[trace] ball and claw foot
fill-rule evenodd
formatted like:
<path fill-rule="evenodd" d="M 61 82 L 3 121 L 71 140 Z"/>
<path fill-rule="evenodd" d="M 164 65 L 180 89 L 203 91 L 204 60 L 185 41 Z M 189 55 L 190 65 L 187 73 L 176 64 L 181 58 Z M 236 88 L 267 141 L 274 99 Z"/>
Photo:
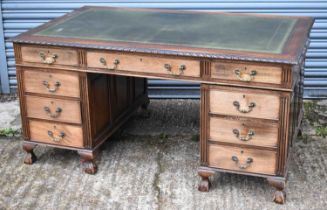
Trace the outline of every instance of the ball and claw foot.
<path fill-rule="evenodd" d="M 210 188 L 211 184 L 209 180 L 210 179 L 202 179 L 199 184 L 198 189 L 199 191 L 204 192 L 208 192 Z"/>
<path fill-rule="evenodd" d="M 97 165 L 92 161 L 87 161 L 81 160 L 81 162 L 83 170 L 85 173 L 93 175 L 96 174 L 97 170 Z"/>
<path fill-rule="evenodd" d="M 300 128 L 298 132 L 298 136 L 297 134 L 298 137 L 302 137 L 303 135 L 302 129 Z"/>
<path fill-rule="evenodd" d="M 24 159 L 24 163 L 30 165 L 34 163 L 37 159 L 36 155 L 34 154 L 33 149 L 34 149 L 36 145 L 32 144 L 29 144 L 25 143 L 24 145 L 23 143 L 23 148 L 26 153 Z"/>
<path fill-rule="evenodd" d="M 151 102 L 147 101 L 145 103 L 141 105 L 140 109 L 140 113 L 139 111 L 141 117 L 144 118 L 149 118 L 150 116 L 150 111 L 148 109 L 149 103 Z"/>
<path fill-rule="evenodd" d="M 141 105 L 141 108 L 145 110 L 147 109 L 150 103 L 150 102 L 148 99 L 146 102 Z"/>
<path fill-rule="evenodd" d="M 80 156 L 80 161 L 83 171 L 88 174 L 96 174 L 97 170 L 97 165 L 95 163 L 95 152 L 93 151 L 78 151 L 78 153 Z"/>
<path fill-rule="evenodd" d="M 276 189 L 275 193 L 274 191 L 274 195 L 273 199 L 275 203 L 280 204 L 284 204 L 286 201 L 286 194 L 284 190 L 286 185 L 286 178 L 282 177 L 270 177 L 272 178 L 267 178 L 268 183 Z"/>
<path fill-rule="evenodd" d="M 215 173 L 214 172 L 206 169 L 204 168 L 199 168 L 198 173 L 198 174 L 201 178 L 201 181 L 200 181 L 198 186 L 198 190 L 202 192 L 208 192 L 211 186 L 211 184 L 209 178 L 211 176 Z"/>
<path fill-rule="evenodd" d="M 24 159 L 24 163 L 30 165 L 34 163 L 37 159 L 37 158 L 33 151 L 31 152 L 30 152 L 26 154 Z"/>
<path fill-rule="evenodd" d="M 284 204 L 286 200 L 286 195 L 285 191 L 277 191 L 279 190 L 275 191 L 274 196 L 274 202 L 280 204 Z"/>

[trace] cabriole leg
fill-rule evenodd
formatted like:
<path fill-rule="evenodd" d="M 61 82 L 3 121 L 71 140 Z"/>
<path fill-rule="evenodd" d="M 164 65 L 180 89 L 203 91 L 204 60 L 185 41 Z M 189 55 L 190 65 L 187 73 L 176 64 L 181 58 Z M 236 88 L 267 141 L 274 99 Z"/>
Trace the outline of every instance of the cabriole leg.
<path fill-rule="evenodd" d="M 80 161 L 84 172 L 88 174 L 95 174 L 97 171 L 97 165 L 95 163 L 95 152 L 93 151 L 89 151 L 82 150 L 78 151 L 78 153 L 80 156 Z"/>
<path fill-rule="evenodd" d="M 150 116 L 150 110 L 149 112 L 148 107 L 150 102 L 148 98 L 141 106 L 140 109 L 140 116 L 144 118 L 149 118 Z"/>
<path fill-rule="evenodd" d="M 24 162 L 25 164 L 29 164 L 30 165 L 34 163 L 37 159 L 36 155 L 34 154 L 33 150 L 36 146 L 36 144 L 28 143 L 24 142 L 26 143 L 23 143 L 23 148 L 26 153 L 25 155 Z"/>
<path fill-rule="evenodd" d="M 215 173 L 214 172 L 210 170 L 202 168 L 200 168 L 199 167 L 198 174 L 201 178 L 201 180 L 198 186 L 198 190 L 202 192 L 208 192 L 210 188 L 211 184 L 209 178 L 211 176 Z"/>
<path fill-rule="evenodd" d="M 150 103 L 149 99 L 147 99 L 141 106 L 142 109 L 145 110 L 147 109 Z"/>
<path fill-rule="evenodd" d="M 286 180 L 285 178 L 277 177 L 269 177 L 271 178 L 267 178 L 268 183 L 275 188 L 276 188 L 276 191 L 274 193 L 274 202 L 278 203 L 279 204 L 284 204 L 286 200 L 286 194 L 284 190 L 286 185 Z"/>

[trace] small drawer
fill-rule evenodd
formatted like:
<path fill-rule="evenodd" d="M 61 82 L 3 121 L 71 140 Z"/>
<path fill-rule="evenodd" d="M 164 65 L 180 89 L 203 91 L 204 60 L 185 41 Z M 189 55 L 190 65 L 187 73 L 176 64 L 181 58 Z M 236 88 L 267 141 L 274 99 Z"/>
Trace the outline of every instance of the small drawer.
<path fill-rule="evenodd" d="M 83 134 L 81 126 L 65 125 L 67 124 L 55 123 L 44 122 L 42 121 L 30 120 L 29 123 L 30 133 L 30 137 L 32 141 L 47 143 L 58 145 L 76 147 L 83 147 Z"/>
<path fill-rule="evenodd" d="M 209 99 L 210 97 L 210 112 L 217 114 L 237 116 L 246 117 L 252 117 L 257 118 L 278 120 L 279 116 L 280 96 L 272 91 L 257 91 L 248 89 L 240 88 L 223 88 L 219 86 L 214 87 L 216 88 L 210 88 Z"/>
<path fill-rule="evenodd" d="M 278 133 L 278 123 L 259 121 L 252 120 L 248 119 L 236 119 L 217 117 L 210 117 L 209 124 L 209 139 L 212 141 L 232 143 L 238 144 L 251 145 L 270 147 L 277 147 Z"/>
<path fill-rule="evenodd" d="M 27 116 L 31 118 L 34 118 L 50 120 L 63 122 L 80 124 L 82 120 L 81 119 L 81 110 L 79 101 L 69 100 L 65 100 L 48 98 L 33 96 L 26 96 Z"/>
<path fill-rule="evenodd" d="M 63 65 L 74 66 L 78 66 L 79 62 L 78 61 L 78 54 L 76 50 L 68 49 L 47 48 L 39 47 L 23 46 L 21 47 L 22 55 L 22 61 L 25 62 L 37 63 L 49 65 Z"/>
<path fill-rule="evenodd" d="M 263 150 L 253 149 L 234 147 L 230 146 L 214 145 L 209 145 L 208 162 L 209 166 L 224 169 L 243 172 L 257 173 L 262 174 L 275 175 L 276 173 L 277 155 L 277 151 Z"/>
<path fill-rule="evenodd" d="M 200 77 L 200 62 L 195 60 L 185 59 L 167 58 L 163 58 L 151 56 L 135 55 L 129 55 L 116 53 L 94 52 L 87 52 L 87 63 L 88 67 L 95 68 L 102 68 L 114 71 L 126 71 L 148 73 L 168 75 L 179 76 L 196 77 Z"/>
<path fill-rule="evenodd" d="M 25 70 L 23 78 L 24 78 L 24 84 L 26 92 L 46 94 L 51 95 L 55 95 L 75 97 L 80 97 L 79 77 L 77 73 L 57 73 L 42 71 L 35 71 Z"/>
<path fill-rule="evenodd" d="M 256 65 L 244 63 L 237 63 L 218 61 L 220 62 L 213 62 L 211 65 L 211 78 L 222 80 L 234 81 L 244 83 L 261 83 L 274 84 L 278 85 L 282 84 L 282 69 L 280 66 L 276 66 Z"/>

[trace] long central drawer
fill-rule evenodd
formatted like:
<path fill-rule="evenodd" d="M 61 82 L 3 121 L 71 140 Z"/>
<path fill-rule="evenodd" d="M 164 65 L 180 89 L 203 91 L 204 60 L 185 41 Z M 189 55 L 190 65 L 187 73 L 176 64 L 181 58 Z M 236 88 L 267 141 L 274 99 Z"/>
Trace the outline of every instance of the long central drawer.
<path fill-rule="evenodd" d="M 96 52 L 87 52 L 87 63 L 88 67 L 93 68 L 101 68 L 109 70 L 118 71 L 127 71 L 145 73 L 160 75 L 187 76 L 188 77 L 200 77 L 200 62 L 196 60 L 186 59 L 167 58 L 151 56 L 139 55 L 132 55 L 116 53 Z"/>

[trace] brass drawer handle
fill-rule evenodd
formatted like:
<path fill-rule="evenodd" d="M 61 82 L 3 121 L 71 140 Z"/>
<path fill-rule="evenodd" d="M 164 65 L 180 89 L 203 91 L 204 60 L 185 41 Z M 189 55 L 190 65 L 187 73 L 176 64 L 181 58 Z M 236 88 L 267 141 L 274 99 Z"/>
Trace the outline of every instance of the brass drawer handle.
<path fill-rule="evenodd" d="M 240 169 L 245 169 L 249 167 L 253 162 L 253 158 L 249 157 L 247 159 L 245 163 L 244 164 L 240 164 L 239 160 L 237 156 L 232 156 L 232 162 L 233 160 Z"/>
<path fill-rule="evenodd" d="M 55 111 L 55 113 L 52 113 L 49 107 L 45 106 L 44 109 L 47 114 L 52 118 L 56 118 L 59 117 L 60 113 L 61 115 L 62 109 L 63 108 L 57 107 L 57 109 Z"/>
<path fill-rule="evenodd" d="M 182 75 L 186 69 L 186 65 L 182 64 L 179 66 L 179 72 L 177 73 L 173 71 L 172 70 L 172 66 L 169 64 L 164 64 L 164 68 L 173 75 Z"/>
<path fill-rule="evenodd" d="M 47 91 L 53 93 L 57 91 L 60 86 L 61 85 L 59 81 L 56 81 L 54 85 L 54 88 L 51 88 L 49 82 L 45 80 L 43 81 L 43 85 L 49 90 Z"/>
<path fill-rule="evenodd" d="M 243 113 L 247 113 L 251 112 L 256 105 L 254 102 L 252 102 L 246 107 L 242 107 L 238 101 L 234 101 L 233 104 L 239 112 Z"/>
<path fill-rule="evenodd" d="M 120 60 L 119 59 L 115 59 L 113 62 L 114 67 L 112 68 L 108 68 L 108 70 L 116 70 L 118 68 L 118 64 L 120 64 Z M 99 60 L 100 62 L 103 66 L 107 66 L 107 62 L 105 58 L 101 57 Z"/>
<path fill-rule="evenodd" d="M 49 53 L 41 52 L 39 54 L 42 62 L 47 64 L 51 64 L 55 63 L 57 58 L 58 58 L 58 55 L 56 54 L 52 54 L 52 55 L 48 52 Z"/>
<path fill-rule="evenodd" d="M 234 71 L 234 72 L 238 79 L 241 81 L 249 82 L 253 80 L 255 75 L 257 74 L 257 71 L 255 70 L 253 70 L 249 73 L 245 73 L 238 69 L 237 69 L 235 70 Z"/>
<path fill-rule="evenodd" d="M 48 131 L 48 135 L 52 140 L 52 141 L 56 142 L 60 142 L 65 136 L 65 133 L 62 131 L 60 132 L 58 136 L 55 136 L 53 132 L 49 130 Z"/>
<path fill-rule="evenodd" d="M 242 136 L 240 135 L 240 131 L 237 129 L 233 129 L 233 132 L 238 139 L 242 141 L 248 141 L 252 139 L 252 138 L 255 134 L 255 132 L 251 129 L 249 130 L 246 136 Z"/>

